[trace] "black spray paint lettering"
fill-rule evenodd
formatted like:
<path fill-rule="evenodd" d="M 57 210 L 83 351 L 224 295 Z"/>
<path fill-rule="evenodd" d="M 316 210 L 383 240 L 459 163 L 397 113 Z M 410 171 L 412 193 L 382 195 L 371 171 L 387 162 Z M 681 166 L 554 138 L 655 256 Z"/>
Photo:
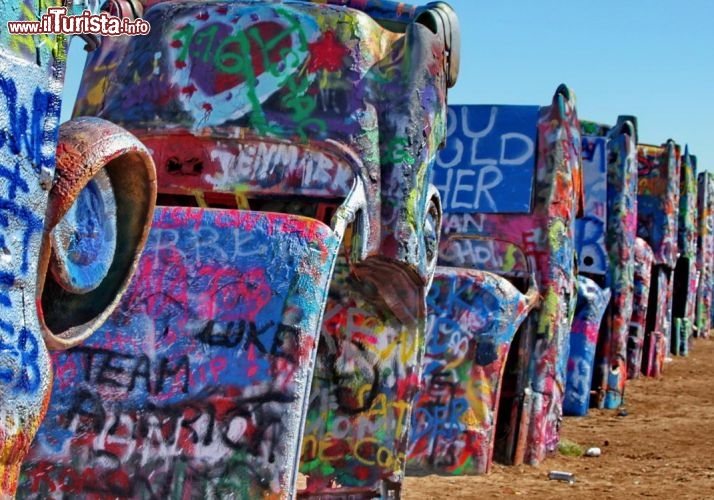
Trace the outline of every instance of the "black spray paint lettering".
<path fill-rule="evenodd" d="M 91 445 L 93 452 L 110 452 L 126 468 L 142 467 L 155 460 L 169 461 L 174 458 L 185 459 L 187 447 L 209 448 L 196 455 L 211 456 L 216 465 L 224 463 L 227 456 L 236 452 L 244 452 L 267 464 L 284 430 L 281 418 L 285 405 L 294 403 L 294 397 L 279 391 L 273 391 L 246 398 L 220 398 L 216 401 L 193 401 L 160 407 L 148 401 L 140 411 L 106 407 L 107 401 L 101 394 L 86 388 L 80 388 L 74 395 L 71 405 L 59 423 L 84 442 Z M 94 439 L 86 441 L 86 434 L 94 435 Z M 77 464 L 81 467 L 90 464 Z"/>
<path fill-rule="evenodd" d="M 46 484 L 41 485 L 34 473 L 31 491 L 36 492 L 45 487 L 52 491 L 56 488 L 69 493 L 99 492 L 121 497 L 160 499 L 179 494 L 188 484 L 200 490 L 206 488 L 205 481 L 214 482 L 217 476 L 258 476 L 252 482 L 269 487 L 265 474 L 274 475 L 274 453 L 285 430 L 275 406 L 293 402 L 290 398 L 278 393 L 266 393 L 255 397 L 217 403 L 196 401 L 160 407 L 149 402 L 139 411 L 105 407 L 106 399 L 88 389 L 81 389 L 75 393 L 70 409 L 62 417 L 61 426 L 70 431 L 82 444 L 73 445 L 76 452 L 71 465 L 53 464 L 42 476 Z M 191 479 L 190 483 L 177 484 L 174 476 L 186 472 Z M 189 448 L 202 458 L 196 460 L 186 459 Z M 146 470 L 151 472 L 151 478 L 145 477 Z"/>
<path fill-rule="evenodd" d="M 270 335 L 275 323 L 271 321 L 259 327 L 255 322 L 244 320 L 221 322 L 209 319 L 194 338 L 205 344 L 215 347 L 238 348 L 242 350 L 248 350 L 251 345 L 261 354 L 285 358 L 292 362 L 296 361 L 296 351 L 299 346 L 300 330 L 293 326 L 281 324 L 275 330 L 274 335 Z"/>
<path fill-rule="evenodd" d="M 145 354 L 135 355 L 121 353 L 106 349 L 87 347 L 79 347 L 75 350 L 82 355 L 84 370 L 84 380 L 94 385 L 125 389 L 128 393 L 137 390 L 144 390 L 150 394 L 155 395 L 171 391 L 174 382 L 178 381 L 181 393 L 189 393 L 190 371 L 188 355 L 184 355 L 172 360 L 164 357 L 160 357 L 153 361 Z"/>

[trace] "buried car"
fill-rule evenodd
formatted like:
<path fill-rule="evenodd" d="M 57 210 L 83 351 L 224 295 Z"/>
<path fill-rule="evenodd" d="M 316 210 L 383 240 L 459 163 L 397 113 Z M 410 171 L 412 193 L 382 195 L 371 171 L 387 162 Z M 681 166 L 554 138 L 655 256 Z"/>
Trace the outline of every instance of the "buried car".
<path fill-rule="evenodd" d="M 49 404 L 54 368 L 48 350 L 62 350 L 78 345 L 93 333 L 116 307 L 133 274 L 146 239 L 156 192 L 154 164 L 145 147 L 131 134 L 103 120 L 68 123 L 58 126 L 66 56 L 66 37 L 50 35 L 12 35 L 4 28 L 0 33 L 0 241 L 0 445 L 0 494 L 11 498 L 16 492 L 21 466 Z M 0 16 L 3 27 L 9 21 L 35 21 L 45 2 L 0 3 Z"/>
<path fill-rule="evenodd" d="M 424 387 L 417 399 L 413 422 L 410 461 L 415 471 L 451 474 L 487 473 L 493 458 L 508 463 L 539 463 L 557 443 L 564 385 L 568 335 L 574 304 L 574 253 L 572 227 L 580 194 L 580 136 L 573 94 L 564 84 L 557 89 L 551 106 L 451 106 L 449 136 L 433 181 L 440 191 L 445 215 L 437 271 L 430 297 L 430 335 L 427 345 Z"/>
<path fill-rule="evenodd" d="M 651 247 L 654 257 L 650 281 L 649 304 L 647 310 L 646 328 L 643 346 L 642 371 L 646 376 L 656 376 L 661 374 L 671 342 L 671 320 L 673 281 L 672 276 L 678 256 L 678 216 L 680 181 L 680 165 L 681 157 L 679 148 L 674 141 L 670 140 L 659 146 L 638 144 L 638 167 L 637 236 L 641 238 Z"/>
<path fill-rule="evenodd" d="M 152 228 L 135 280 L 117 311 L 87 344 L 57 357 L 56 397 L 24 469 L 28 495 L 94 494 L 124 497 L 295 496 L 299 461 L 307 478 L 305 496 L 361 489 L 371 493 L 399 489 L 402 466 L 398 444 L 406 440 L 409 400 L 416 387 L 424 325 L 425 294 L 434 268 L 440 211 L 438 196 L 427 186 L 432 160 L 445 134 L 446 88 L 455 81 L 458 64 L 458 31 L 453 12 L 443 3 L 417 8 L 388 3 L 342 2 L 147 2 L 123 11 L 149 21 L 152 30 L 146 36 L 105 38 L 88 59 L 74 114 L 102 116 L 136 134 L 157 164 L 158 200 Z M 369 344 L 365 326 L 394 331 Z M 405 409 L 404 417 L 380 413 L 381 406 Z M 366 460 L 361 475 L 352 474 L 358 462 Z M 392 449 L 396 458 L 386 459 L 380 449 Z M 369 345 L 368 368 L 361 363 Z"/>
<path fill-rule="evenodd" d="M 622 404 L 627 373 L 627 350 L 630 322 L 632 314 L 636 223 L 637 164 L 636 157 L 636 120 L 631 117 L 620 116 L 614 127 L 581 121 L 583 132 L 583 158 L 585 197 L 585 216 L 577 220 L 576 233 L 576 245 L 579 250 L 579 297 L 571 340 L 571 347 L 564 410 L 571 415 L 585 415 L 589 407 L 615 408 Z M 603 295 L 608 288 L 611 292 L 610 300 L 603 303 Z"/>
<path fill-rule="evenodd" d="M 710 173 L 705 171 L 698 174 L 698 187 L 697 191 L 698 207 L 697 256 L 697 268 L 700 276 L 697 289 L 695 317 L 696 326 L 695 331 L 698 337 L 709 337 L 711 328 L 712 302 L 712 280 L 714 272 L 714 176 Z"/>

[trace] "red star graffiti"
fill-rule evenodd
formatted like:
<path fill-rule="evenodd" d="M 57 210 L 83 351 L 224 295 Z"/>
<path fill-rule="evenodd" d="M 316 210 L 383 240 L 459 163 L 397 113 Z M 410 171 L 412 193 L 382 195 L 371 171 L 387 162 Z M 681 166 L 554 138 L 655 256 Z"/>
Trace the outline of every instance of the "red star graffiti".
<path fill-rule="evenodd" d="M 309 72 L 313 73 L 321 69 L 325 69 L 329 71 L 336 71 L 343 66 L 343 57 L 347 54 L 348 50 L 338 41 L 333 31 L 327 31 L 321 39 L 308 45 L 310 56 L 307 68 Z"/>

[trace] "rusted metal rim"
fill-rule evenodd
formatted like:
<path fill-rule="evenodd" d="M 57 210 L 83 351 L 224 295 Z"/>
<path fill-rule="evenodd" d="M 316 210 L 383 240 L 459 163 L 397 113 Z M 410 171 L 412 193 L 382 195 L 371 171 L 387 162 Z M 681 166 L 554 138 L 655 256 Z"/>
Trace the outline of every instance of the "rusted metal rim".
<path fill-rule="evenodd" d="M 49 349 L 65 349 L 78 344 L 94 332 L 115 308 L 132 277 L 148 235 L 156 199 L 156 172 L 150 153 L 138 139 L 120 127 L 102 119 L 85 117 L 76 119 L 61 125 L 54 182 L 49 197 L 38 270 L 37 304 L 44 337 Z"/>

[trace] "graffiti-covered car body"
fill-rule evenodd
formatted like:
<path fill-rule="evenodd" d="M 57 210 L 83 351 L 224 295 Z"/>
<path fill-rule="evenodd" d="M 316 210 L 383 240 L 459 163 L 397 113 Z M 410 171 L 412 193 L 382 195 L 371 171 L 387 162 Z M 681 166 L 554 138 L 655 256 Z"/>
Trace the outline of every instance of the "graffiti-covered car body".
<path fill-rule="evenodd" d="M 593 382 L 593 371 L 601 322 L 611 296 L 609 287 L 604 289 L 596 281 L 580 274 L 577 277 L 577 298 L 569 341 L 569 349 L 566 382 L 563 403 L 563 413 L 567 415 L 582 416 L 586 414 L 590 405 L 591 389 Z"/>
<path fill-rule="evenodd" d="M 9 21 L 36 21 L 45 9 L 60 2 L 0 2 L 0 123 L 0 254 L 0 416 L 0 492 L 4 498 L 15 495 L 21 464 L 46 411 L 52 388 L 53 366 L 47 349 L 63 349 L 79 344 L 97 328 L 117 304 L 132 275 L 145 240 L 156 191 L 154 165 L 145 148 L 130 134 L 101 120 L 65 123 L 60 132 L 59 119 L 66 55 L 67 37 L 60 35 L 11 35 L 6 28 Z M 91 7 L 82 2 L 76 2 L 75 8 Z"/>
<path fill-rule="evenodd" d="M 613 127 L 581 121 L 583 132 L 583 161 L 585 197 L 585 216 L 576 221 L 576 248 L 579 252 L 579 272 L 597 281 L 602 289 L 610 289 L 611 297 L 599 328 L 599 334 L 594 337 L 583 336 L 575 328 L 576 323 L 585 328 L 587 324 L 577 319 L 577 312 L 571 339 L 569 370 L 578 380 L 568 380 L 572 390 L 577 390 L 568 406 L 568 412 L 575 415 L 584 415 L 591 404 L 603 408 L 615 408 L 622 403 L 627 370 L 627 345 L 632 311 L 634 268 L 634 244 L 636 232 L 637 158 L 635 120 L 622 116 Z M 594 357 L 591 375 L 592 382 L 585 395 L 588 360 L 591 353 Z M 599 203 L 589 202 L 589 198 L 596 197 L 599 192 L 607 198 Z M 598 317 L 583 306 L 578 309 L 594 320 Z M 592 178 L 596 172 L 606 188 L 600 187 Z M 593 402 L 588 402 L 591 389 L 596 397 Z M 578 356 L 581 346 L 589 357 Z"/>
<path fill-rule="evenodd" d="M 573 94 L 563 85 L 556 92 L 550 107 L 528 107 L 488 106 L 470 118 L 467 106 L 451 108 L 450 113 L 463 113 L 461 121 L 454 120 L 449 126 L 450 139 L 432 179 L 441 194 L 445 216 L 440 244 L 439 267 L 448 283 L 449 273 L 459 273 L 465 278 L 474 270 L 493 272 L 510 281 L 522 295 L 535 286 L 541 306 L 533 309 L 516 334 L 509 329 L 501 339 L 488 323 L 488 315 L 480 321 L 486 325 L 470 322 L 470 314 L 456 314 L 461 308 L 468 309 L 468 304 L 450 303 L 456 315 L 442 322 L 435 313 L 427 359 L 438 359 L 443 342 L 449 342 L 435 326 L 452 324 L 469 356 L 464 364 L 430 372 L 415 411 L 412 458 L 415 468 L 453 474 L 488 472 L 493 455 L 506 462 L 539 462 L 557 443 L 567 351 L 567 340 L 574 304 L 574 256 L 572 227 L 580 191 L 580 135 Z M 492 360 L 500 371 L 497 385 L 480 385 L 464 367 L 472 364 L 488 373 Z M 499 116 L 520 112 L 520 129 L 500 129 Z M 472 394 L 459 405 L 459 397 L 446 396 L 447 388 L 460 385 Z M 485 338 L 469 343 L 467 332 L 494 336 L 486 342 Z M 455 403 L 441 410 L 442 421 L 432 418 L 447 400 Z M 479 293 L 471 292 L 474 310 L 479 310 Z M 434 299 L 433 306 L 437 312 L 444 306 Z M 459 417 L 455 433 L 450 423 Z M 502 309 L 494 300 L 494 311 Z M 525 301 L 531 309 L 535 300 Z M 507 347 L 495 346 L 497 340 Z"/>
<path fill-rule="evenodd" d="M 657 345 L 665 341 L 660 331 L 656 332 L 652 342 L 647 343 L 648 352 L 645 352 L 645 342 L 647 327 L 647 317 L 649 305 L 650 287 L 652 275 L 652 268 L 654 261 L 654 255 L 650 246 L 642 238 L 636 237 L 634 247 L 633 307 L 628 338 L 627 359 L 627 379 L 638 378 L 640 373 L 645 373 L 646 368 L 653 364 L 652 359 Z M 663 352 L 664 348 L 661 344 L 659 350 Z"/>
<path fill-rule="evenodd" d="M 697 207 L 697 175 L 696 156 L 690 154 L 686 145 L 681 158 L 680 173 L 680 193 L 678 215 L 678 256 L 673 276 L 673 286 L 670 353 L 676 355 L 687 355 L 689 350 L 689 343 L 692 336 L 695 317 L 696 299 L 699 275 L 697 267 L 697 232 L 698 228 Z"/>
<path fill-rule="evenodd" d="M 714 276 L 714 178 L 711 173 L 705 171 L 698 174 L 698 186 L 697 190 L 698 208 L 697 253 L 697 269 L 699 273 L 699 280 L 697 290 L 696 308 L 695 312 L 696 334 L 700 337 L 708 337 L 711 329 L 712 303 L 712 288 Z"/>
<path fill-rule="evenodd" d="M 74 113 L 99 116 L 132 131 L 149 150 L 157 166 L 158 205 L 136 280 L 117 311 L 87 345 L 58 356 L 57 397 L 25 467 L 28 492 L 128 496 L 294 496 L 301 450 L 308 494 L 360 486 L 368 491 L 400 487 L 399 443 L 405 441 L 410 398 L 415 392 L 423 340 L 425 297 L 434 267 L 441 213 L 437 195 L 427 187 L 431 162 L 445 135 L 446 87 L 453 82 L 458 54 L 458 31 L 453 13 L 445 4 L 419 8 L 384 2 L 331 2 L 145 2 L 123 11 L 142 16 L 152 27 L 146 36 L 105 37 L 88 59 Z M 364 346 L 367 325 L 380 333 L 371 353 L 382 385 L 364 375 L 351 345 Z M 395 370 L 383 354 L 396 351 L 400 372 L 386 377 L 378 369 Z M 374 396 L 367 405 L 357 383 L 372 383 Z M 379 405 L 405 409 L 402 417 L 380 414 Z M 354 462 L 367 458 L 366 474 L 354 476 Z M 384 459 L 383 448 L 395 450 L 391 460 Z M 355 434 L 339 434 L 346 422 Z"/>
<path fill-rule="evenodd" d="M 581 120 L 582 144 L 583 214 L 574 221 L 574 243 L 578 261 L 577 298 L 569 341 L 567 372 L 562 411 L 567 415 L 584 415 L 589 407 L 596 348 L 601 321 L 610 297 L 610 291 L 606 286 L 606 277 L 609 267 L 606 239 L 608 208 L 608 170 L 607 137 L 595 135 L 600 127 Z"/>
<path fill-rule="evenodd" d="M 619 117 L 615 127 L 609 132 L 608 149 L 608 221 L 606 237 L 609 259 L 608 279 L 607 284 L 611 291 L 610 307 L 605 316 L 603 327 L 607 333 L 603 340 L 602 357 L 597 357 L 599 385 L 602 397 L 598 398 L 598 406 L 613 409 L 622 404 L 627 376 L 627 350 L 633 306 L 634 292 L 635 243 L 637 226 L 637 130 L 635 117 Z"/>
<path fill-rule="evenodd" d="M 486 473 L 491 467 L 496 439 L 498 413 L 507 358 L 517 330 L 529 312 L 536 304 L 537 292 L 533 288 L 527 296 L 502 276 L 485 271 L 437 266 L 433 283 L 427 298 L 428 316 L 427 342 L 422 376 L 423 386 L 415 398 L 410 439 L 408 471 L 426 471 L 458 475 Z"/>
<path fill-rule="evenodd" d="M 415 399 L 408 459 L 408 471 L 454 474 L 483 474 L 490 469 L 495 446 L 499 403 L 510 346 L 522 321 L 535 304 L 537 296 L 530 265 L 521 249 L 495 235 L 483 236 L 470 231 L 467 223 L 461 228 L 452 227 L 443 237 L 433 284 L 427 298 L 428 328 L 421 389 Z M 442 194 L 447 215 L 463 212 L 464 221 L 475 221 L 478 216 L 473 210 L 529 210 L 535 167 L 538 106 L 449 106 L 447 144 L 437 157 L 434 178 Z M 507 178 L 515 182 L 502 182 Z"/>
<path fill-rule="evenodd" d="M 671 140 L 659 146 L 638 144 L 638 164 L 637 235 L 650 246 L 654 255 L 654 260 L 650 285 L 650 294 L 644 343 L 645 355 L 643 359 L 643 373 L 649 376 L 660 374 L 670 345 L 672 295 L 673 285 L 672 274 L 676 264 L 678 249 L 678 218 L 680 179 L 680 148 Z"/>

